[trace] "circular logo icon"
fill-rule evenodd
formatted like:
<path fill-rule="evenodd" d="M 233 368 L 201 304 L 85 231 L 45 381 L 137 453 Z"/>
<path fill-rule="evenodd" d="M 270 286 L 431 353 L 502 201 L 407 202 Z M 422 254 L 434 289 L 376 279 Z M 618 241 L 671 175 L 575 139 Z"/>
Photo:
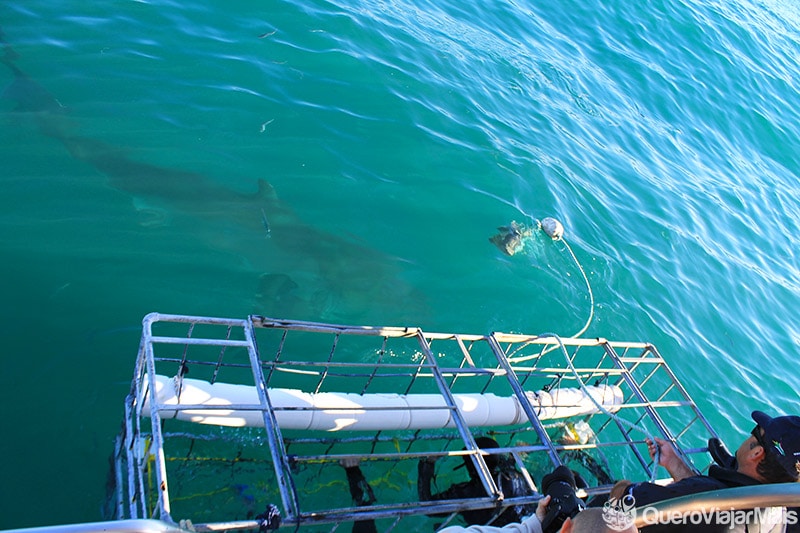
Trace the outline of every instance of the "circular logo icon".
<path fill-rule="evenodd" d="M 636 513 L 635 504 L 635 498 L 629 494 L 619 499 L 610 499 L 603 505 L 602 517 L 604 521 L 610 529 L 617 531 L 622 531 L 629 528 L 634 522 Z"/>

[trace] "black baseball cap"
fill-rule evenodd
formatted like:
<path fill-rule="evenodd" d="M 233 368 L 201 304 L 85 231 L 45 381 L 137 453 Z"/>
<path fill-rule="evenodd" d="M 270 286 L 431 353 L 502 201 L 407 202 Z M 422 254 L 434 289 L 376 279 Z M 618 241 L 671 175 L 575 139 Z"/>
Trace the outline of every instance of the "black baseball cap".
<path fill-rule="evenodd" d="M 800 474 L 800 416 L 782 416 L 773 418 L 761 411 L 753 411 L 751 415 L 753 419 L 764 431 L 764 442 L 775 455 L 782 466 L 792 477 L 797 478 Z"/>

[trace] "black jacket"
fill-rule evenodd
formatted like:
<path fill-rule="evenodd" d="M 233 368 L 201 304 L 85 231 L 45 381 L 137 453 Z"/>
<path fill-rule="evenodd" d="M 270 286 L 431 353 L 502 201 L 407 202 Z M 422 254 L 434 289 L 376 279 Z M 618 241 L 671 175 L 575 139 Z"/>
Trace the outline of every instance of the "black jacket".
<path fill-rule="evenodd" d="M 468 481 L 454 484 L 440 493 L 431 494 L 431 484 L 434 474 L 435 464 L 424 460 L 418 464 L 418 493 L 421 501 L 479 498 L 488 496 L 480 480 L 473 477 Z M 503 461 L 492 472 L 494 480 L 503 493 L 505 498 L 518 497 L 533 494 L 522 474 L 516 469 L 510 461 Z M 524 517 L 535 513 L 536 505 L 519 505 L 508 507 L 492 522 L 492 526 L 500 526 L 519 521 Z M 460 514 L 467 524 L 472 525 L 487 524 L 497 513 L 497 509 L 489 509 L 464 511 Z"/>
<path fill-rule="evenodd" d="M 713 464 L 709 469 L 708 475 L 697 475 L 663 486 L 647 482 L 637 483 L 631 486 L 630 493 L 635 499 L 636 508 L 641 508 L 647 504 L 697 493 L 727 488 L 756 485 L 761 483 L 757 480 L 733 470 L 720 467 Z"/>
<path fill-rule="evenodd" d="M 697 475 L 663 486 L 645 482 L 632 485 L 628 492 L 635 498 L 635 504 L 637 511 L 641 513 L 649 504 L 673 498 L 721 489 L 746 486 L 759 485 L 759 481 L 737 471 L 713 465 L 709 468 L 708 475 Z M 690 521 L 684 524 L 675 523 L 663 524 L 659 523 L 642 528 L 642 533 L 712 533 L 736 531 L 760 531 L 757 527 L 748 529 L 746 525 L 739 529 L 732 530 L 729 520 L 731 515 L 727 514 L 721 519 L 710 510 L 700 519 L 701 523 L 693 524 Z M 711 523 L 707 523 L 706 517 L 710 519 Z M 655 514 L 651 515 L 655 519 Z M 742 513 L 747 511 L 738 511 Z"/>

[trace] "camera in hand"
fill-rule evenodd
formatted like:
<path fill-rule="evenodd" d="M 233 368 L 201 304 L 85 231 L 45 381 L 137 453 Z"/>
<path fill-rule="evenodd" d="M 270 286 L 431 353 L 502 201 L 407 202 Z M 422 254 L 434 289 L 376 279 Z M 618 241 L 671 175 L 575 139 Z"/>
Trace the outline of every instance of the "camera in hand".
<path fill-rule="evenodd" d="M 585 508 L 584 502 L 577 497 L 574 473 L 567 467 L 562 465 L 557 468 L 551 473 L 543 477 L 542 484 L 543 493 L 551 497 L 547 510 L 547 514 L 542 522 L 543 533 L 554 533 L 559 531 L 565 520 L 574 516 Z"/>

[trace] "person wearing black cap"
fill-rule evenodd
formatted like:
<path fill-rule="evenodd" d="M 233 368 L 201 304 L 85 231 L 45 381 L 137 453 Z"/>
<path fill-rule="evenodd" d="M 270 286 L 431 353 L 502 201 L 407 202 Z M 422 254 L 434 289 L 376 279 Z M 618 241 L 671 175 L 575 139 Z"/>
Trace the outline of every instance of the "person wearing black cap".
<path fill-rule="evenodd" d="M 434 476 L 435 465 L 433 460 L 427 458 L 420 461 L 418 467 L 418 494 L 421 501 L 427 501 L 487 497 L 486 492 L 475 468 L 471 456 L 464 455 L 464 464 L 469 476 L 469 481 L 454 484 L 443 491 L 435 494 L 431 494 L 431 482 Z M 491 454 L 482 456 L 496 484 L 506 498 L 519 497 L 535 493 L 525 479 L 521 472 L 516 469 L 513 459 L 504 454 Z M 498 516 L 494 518 L 497 513 L 495 509 L 483 509 L 463 511 L 461 515 L 467 524 L 485 524 L 491 520 L 493 525 L 498 526 L 520 521 L 522 517 L 530 515 L 536 510 L 536 504 L 509 506 Z M 496 441 L 487 437 L 479 437 L 474 441 L 482 451 L 500 447 Z"/>
<path fill-rule="evenodd" d="M 633 496 L 637 510 L 641 510 L 649 504 L 673 498 L 720 489 L 764 484 L 797 482 L 800 478 L 800 416 L 771 417 L 760 411 L 754 411 L 751 415 L 756 424 L 750 435 L 737 449 L 731 467 L 711 466 L 707 475 L 698 475 L 675 451 L 671 443 L 662 439 L 648 440 L 648 447 L 651 457 L 655 457 L 656 450 L 660 451 L 660 463 L 672 476 L 673 482 L 664 486 L 652 483 L 631 483 L 627 481 L 618 482 L 612 491 L 610 499 L 620 501 L 622 497 Z M 645 533 L 654 533 L 658 531 L 715 531 L 715 524 L 703 523 L 694 528 L 686 523 L 677 527 L 673 524 L 654 524 L 644 529 Z M 774 529 L 750 529 L 750 531 L 785 531 L 786 524 L 781 524 Z M 730 529 L 730 521 L 718 530 Z"/>

